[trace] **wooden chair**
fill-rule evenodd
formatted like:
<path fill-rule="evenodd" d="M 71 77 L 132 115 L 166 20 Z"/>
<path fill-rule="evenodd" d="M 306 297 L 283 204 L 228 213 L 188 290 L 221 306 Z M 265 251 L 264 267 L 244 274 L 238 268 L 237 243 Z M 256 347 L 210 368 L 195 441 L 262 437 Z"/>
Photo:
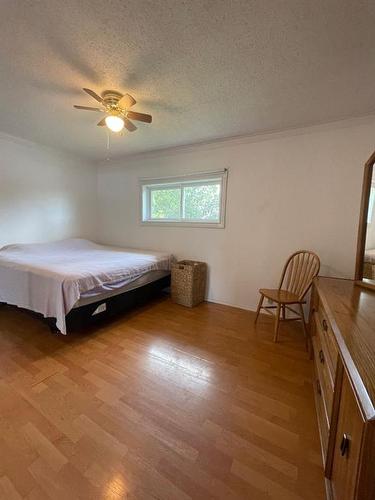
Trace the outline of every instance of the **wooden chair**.
<path fill-rule="evenodd" d="M 254 323 L 256 324 L 259 316 L 260 310 L 263 309 L 268 313 L 274 316 L 270 309 L 276 309 L 274 332 L 274 342 L 277 342 L 280 321 L 289 321 L 302 320 L 304 334 L 307 342 L 307 334 L 303 309 L 304 299 L 312 284 L 313 278 L 318 275 L 320 268 L 320 262 L 319 258 L 315 253 L 304 250 L 296 252 L 289 257 L 284 267 L 278 289 L 259 289 L 261 295 L 258 306 Z M 270 300 L 277 305 L 263 306 L 264 297 Z M 289 318 L 286 317 L 286 310 L 293 312 L 296 316 Z M 291 307 L 291 305 L 298 305 L 298 311 Z M 282 318 L 279 317 L 281 312 Z"/>

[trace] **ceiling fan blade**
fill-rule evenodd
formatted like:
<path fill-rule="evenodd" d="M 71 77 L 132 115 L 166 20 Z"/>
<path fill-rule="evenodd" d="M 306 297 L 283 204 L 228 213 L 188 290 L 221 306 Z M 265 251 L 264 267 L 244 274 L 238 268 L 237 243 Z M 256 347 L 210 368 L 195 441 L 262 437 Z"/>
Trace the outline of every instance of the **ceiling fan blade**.
<path fill-rule="evenodd" d="M 119 100 L 118 105 L 118 106 L 122 108 L 127 109 L 136 104 L 136 101 L 131 95 L 127 94 L 126 94 Z"/>
<path fill-rule="evenodd" d="M 127 112 L 127 117 L 134 120 L 143 122 L 147 123 L 151 123 L 152 121 L 152 116 L 147 114 L 146 114 L 130 111 Z"/>
<path fill-rule="evenodd" d="M 124 121 L 124 125 L 126 129 L 130 132 L 137 130 L 137 127 L 128 119 L 127 118 L 123 117 Z"/>
<path fill-rule="evenodd" d="M 103 99 L 97 94 L 92 90 L 87 88 L 83 88 L 84 91 L 96 100 L 101 103 L 103 102 Z"/>
<path fill-rule="evenodd" d="M 104 118 L 98 122 L 97 125 L 98 126 L 104 126 L 106 125 L 105 118 Z"/>
<path fill-rule="evenodd" d="M 74 108 L 78 109 L 92 111 L 101 112 L 103 111 L 99 108 L 83 106 L 78 105 L 74 105 Z"/>

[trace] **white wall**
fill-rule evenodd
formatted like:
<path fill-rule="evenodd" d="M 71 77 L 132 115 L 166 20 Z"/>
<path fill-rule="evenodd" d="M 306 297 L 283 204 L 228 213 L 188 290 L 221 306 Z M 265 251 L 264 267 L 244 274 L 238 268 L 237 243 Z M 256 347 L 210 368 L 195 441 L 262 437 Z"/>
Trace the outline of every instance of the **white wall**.
<path fill-rule="evenodd" d="M 96 204 L 96 170 L 85 162 L 53 150 L 25 141 L 4 135 L 0 135 L 0 247 L 8 243 L 38 242 L 55 240 L 74 236 L 95 237 L 96 220 L 95 214 Z"/>
<path fill-rule="evenodd" d="M 322 274 L 346 277 L 353 277 L 363 166 L 374 149 L 375 121 L 373 117 L 288 132 L 179 149 L 109 162 L 98 167 L 99 225 L 98 239 L 102 242 L 142 248 L 171 251 L 179 258 L 199 259 L 208 262 L 210 274 L 208 299 L 247 308 L 255 308 L 258 299 L 257 288 L 276 286 L 284 262 L 288 255 L 297 249 L 305 248 L 316 251 L 322 259 Z M 164 176 L 220 169 L 229 167 L 226 229 L 159 227 L 142 226 L 139 222 L 139 190 L 138 181 L 140 177 Z"/>
<path fill-rule="evenodd" d="M 353 277 L 363 166 L 374 148 L 375 118 L 365 118 L 282 133 L 220 142 L 172 150 L 109 162 L 96 168 L 82 160 L 12 137 L 0 135 L 0 246 L 10 243 L 47 241 L 76 236 L 92 238 L 102 242 L 134 247 L 171 251 L 178 258 L 191 258 L 206 261 L 209 265 L 209 299 L 246 308 L 256 307 L 258 287 L 276 286 L 282 265 L 289 254 L 299 248 L 308 248 L 318 252 L 322 261 L 322 274 L 347 277 Z M 139 222 L 139 177 L 165 176 L 220 169 L 229 168 L 226 229 L 159 227 L 142 226 Z"/>
<path fill-rule="evenodd" d="M 366 237 L 365 248 L 368 249 L 374 249 L 375 247 L 375 203 L 372 207 L 371 220 L 371 222 L 367 224 Z M 372 189 L 374 189 L 375 187 L 375 171 L 372 176 Z M 371 210 L 371 208 L 369 205 L 369 210 Z"/>

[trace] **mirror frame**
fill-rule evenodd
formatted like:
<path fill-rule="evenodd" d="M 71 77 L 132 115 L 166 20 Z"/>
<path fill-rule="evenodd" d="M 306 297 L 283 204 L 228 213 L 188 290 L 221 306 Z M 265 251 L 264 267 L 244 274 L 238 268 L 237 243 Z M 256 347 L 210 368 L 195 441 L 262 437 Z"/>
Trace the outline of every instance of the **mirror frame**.
<path fill-rule="evenodd" d="M 368 288 L 375 289 L 375 280 L 363 278 L 363 271 L 367 228 L 367 222 L 369 202 L 370 193 L 372 180 L 373 168 L 375 161 L 375 151 L 373 153 L 365 164 L 364 171 L 362 189 L 362 193 L 358 231 L 355 276 L 356 284 Z"/>

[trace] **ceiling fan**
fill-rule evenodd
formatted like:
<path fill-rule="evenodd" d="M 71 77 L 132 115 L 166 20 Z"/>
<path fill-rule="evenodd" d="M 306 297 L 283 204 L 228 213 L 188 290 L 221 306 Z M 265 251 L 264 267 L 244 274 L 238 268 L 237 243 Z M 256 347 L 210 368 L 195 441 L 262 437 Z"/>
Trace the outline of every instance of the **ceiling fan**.
<path fill-rule="evenodd" d="M 137 102 L 130 94 L 121 94 L 120 92 L 111 90 L 105 90 L 99 95 L 92 90 L 87 88 L 83 88 L 84 91 L 100 103 L 100 107 L 93 107 L 77 105 L 74 105 L 74 108 L 84 110 L 106 113 L 106 116 L 97 123 L 98 126 L 107 126 L 112 132 L 121 132 L 124 127 L 130 132 L 137 130 L 137 127 L 133 124 L 131 120 L 139 121 L 147 123 L 152 123 L 152 115 L 131 111 L 130 108 Z"/>

